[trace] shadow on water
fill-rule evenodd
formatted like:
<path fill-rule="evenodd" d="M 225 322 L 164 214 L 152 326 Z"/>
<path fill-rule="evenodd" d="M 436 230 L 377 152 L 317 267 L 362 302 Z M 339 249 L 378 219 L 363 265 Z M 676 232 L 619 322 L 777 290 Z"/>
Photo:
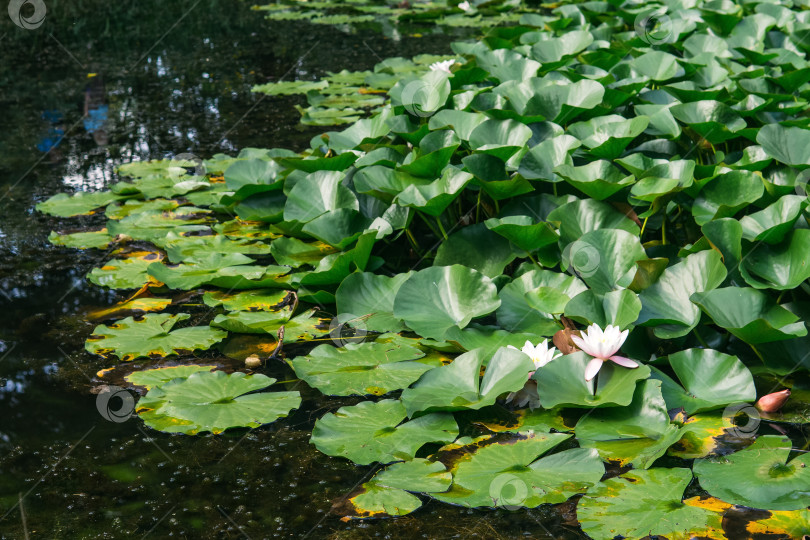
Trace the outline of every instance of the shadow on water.
<path fill-rule="evenodd" d="M 114 181 L 113 168 L 134 159 L 156 159 L 188 152 L 203 157 L 251 146 L 303 149 L 320 128 L 301 129 L 293 106 L 300 98 L 264 98 L 250 94 L 251 85 L 272 80 L 313 79 L 329 70 L 370 68 L 383 57 L 448 52 L 451 37 L 440 32 L 393 41 L 371 31 L 354 32 L 303 23 L 269 23 L 243 3 L 221 0 L 99 2 L 44 0 L 48 12 L 40 28 L 24 30 L 0 12 L 0 88 L 0 335 L 0 538 L 263 538 L 268 537 L 353 538 L 511 538 L 519 536 L 575 538 L 582 534 L 562 524 L 566 515 L 542 509 L 516 512 L 472 511 L 430 502 L 420 511 L 403 519 L 345 523 L 327 513 L 333 501 L 349 492 L 373 471 L 322 455 L 307 443 L 313 420 L 343 403 L 305 391 L 303 409 L 269 427 L 212 437 L 171 436 L 149 431 L 136 418 L 119 423 L 106 420 L 96 409 L 93 374 L 106 365 L 83 352 L 83 341 L 93 328 L 81 316 L 88 307 L 110 305 L 118 296 L 87 283 L 83 277 L 102 255 L 50 247 L 47 233 L 97 223 L 98 216 L 61 221 L 37 214 L 32 206 L 57 192 L 100 189 Z M 281 366 L 275 376 L 290 378 Z"/>

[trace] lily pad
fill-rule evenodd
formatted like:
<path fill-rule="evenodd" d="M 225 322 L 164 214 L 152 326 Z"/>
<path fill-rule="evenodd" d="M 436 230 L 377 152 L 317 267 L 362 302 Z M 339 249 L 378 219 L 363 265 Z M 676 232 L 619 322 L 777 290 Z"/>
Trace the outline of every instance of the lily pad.
<path fill-rule="evenodd" d="M 188 378 L 175 379 L 152 389 L 137 403 L 137 412 L 148 426 L 161 431 L 191 435 L 207 431 L 217 435 L 230 428 L 243 427 L 253 428 L 273 422 L 279 418 L 287 416 L 290 411 L 300 405 L 301 399 L 298 392 L 272 392 L 250 393 L 271 386 L 276 380 L 260 374 L 248 375 L 239 372 L 228 375 L 222 371 L 192 373 Z"/>
<path fill-rule="evenodd" d="M 500 305 L 495 286 L 490 279 L 477 271 L 460 265 L 454 265 L 445 267 L 434 267 L 416 272 L 401 285 L 394 300 L 394 316 L 402 320 L 412 329 L 423 336 L 441 340 L 449 329 L 453 327 L 464 328 L 472 319 L 492 312 Z"/>
<path fill-rule="evenodd" d="M 708 458 L 696 461 L 694 465 L 694 471 L 704 489 L 730 503 L 771 510 L 797 510 L 810 506 L 810 495 L 807 488 L 810 483 L 810 456 L 805 454 L 800 455 L 788 461 L 792 445 L 789 439 L 775 435 L 762 435 L 746 449 L 721 458 Z"/>
<path fill-rule="evenodd" d="M 498 350 L 490 360 L 484 356 L 484 349 L 475 349 L 458 356 L 448 365 L 434 368 L 423 375 L 412 388 L 408 388 L 402 392 L 402 402 L 411 417 L 419 411 L 427 411 L 475 409 L 494 404 L 497 398 L 503 394 L 519 390 L 524 386 L 529 374 L 535 367 L 530 358 L 522 352 L 504 347 Z M 481 366 L 488 360 L 483 378 L 480 378 Z"/>
<path fill-rule="evenodd" d="M 511 509 L 522 507 L 533 508 L 545 503 L 559 503 L 594 486 L 604 473 L 604 469 L 594 451 L 576 448 L 541 457 L 545 453 L 567 439 L 570 435 L 533 432 L 521 432 L 516 434 L 487 436 L 476 440 L 471 444 L 458 449 L 463 459 L 452 461 L 453 484 L 450 490 L 444 493 L 431 493 L 432 496 L 442 501 L 469 507 L 505 507 Z"/>
<path fill-rule="evenodd" d="M 697 497 L 681 501 L 683 492 L 692 480 L 690 469 L 680 468 L 667 469 L 656 468 L 647 470 L 628 471 L 620 476 L 608 479 L 588 491 L 577 503 L 577 516 L 584 532 L 593 538 L 610 539 L 619 536 L 630 538 L 640 538 L 652 535 L 664 536 L 670 540 L 688 540 L 696 537 L 723 538 L 722 527 L 722 514 L 707 506 Z"/>
<path fill-rule="evenodd" d="M 124 379 L 134 385 L 143 387 L 149 390 L 162 385 L 170 381 L 178 378 L 185 379 L 194 373 L 201 372 L 209 372 L 215 369 L 217 365 L 201 365 L 192 364 L 186 365 L 168 366 L 132 372 L 124 377 Z"/>
<path fill-rule="evenodd" d="M 375 462 L 388 463 L 401 460 L 411 460 L 423 445 L 430 442 L 449 442 L 454 441 L 458 433 L 457 425 L 451 414 L 442 413 L 430 414 L 402 423 L 407 417 L 405 408 L 400 401 L 388 399 L 375 402 L 365 401 L 353 406 L 342 407 L 335 413 L 330 413 L 317 420 L 313 429 L 311 441 L 320 451 L 328 455 L 344 457 L 360 465 L 365 465 Z"/>
<path fill-rule="evenodd" d="M 668 356 L 669 363 L 683 386 L 683 388 L 662 372 L 654 370 L 653 377 L 662 381 L 662 390 L 669 409 L 683 408 L 687 415 L 721 408 L 731 403 L 746 402 L 753 402 L 757 396 L 752 375 L 742 362 L 733 356 L 709 349 L 688 349 Z"/>
<path fill-rule="evenodd" d="M 308 355 L 295 358 L 290 362 L 298 377 L 327 395 L 380 395 L 407 387 L 418 379 L 421 375 L 436 366 L 425 362 L 416 361 L 426 354 L 414 347 L 392 343 L 369 343 L 348 343 L 343 347 L 337 348 L 331 345 L 321 345 L 312 350 Z"/>
<path fill-rule="evenodd" d="M 804 323 L 794 314 L 783 307 L 774 303 L 765 293 L 755 289 L 739 287 L 728 287 L 705 292 L 694 293 L 691 298 L 715 323 L 749 344 L 756 344 L 789 339 L 806 335 L 807 329 Z"/>
<path fill-rule="evenodd" d="M 590 381 L 585 381 L 585 368 L 592 357 L 579 351 L 554 360 L 536 370 L 531 379 L 537 381 L 539 399 L 544 408 L 549 409 L 560 406 L 592 408 L 596 407 L 627 406 L 632 402 L 637 382 L 650 376 L 650 369 L 643 365 L 633 369 L 624 368 L 611 362 L 605 362 L 599 372 L 598 377 Z"/>
<path fill-rule="evenodd" d="M 199 349 L 205 350 L 226 337 L 226 332 L 205 326 L 188 327 L 172 330 L 174 325 L 191 317 L 187 314 L 148 314 L 139 320 L 128 317 L 110 326 L 100 325 L 96 327 L 85 345 L 86 351 L 103 356 L 116 356 L 125 362 L 140 357 L 164 357 L 184 351 L 190 352 Z"/>

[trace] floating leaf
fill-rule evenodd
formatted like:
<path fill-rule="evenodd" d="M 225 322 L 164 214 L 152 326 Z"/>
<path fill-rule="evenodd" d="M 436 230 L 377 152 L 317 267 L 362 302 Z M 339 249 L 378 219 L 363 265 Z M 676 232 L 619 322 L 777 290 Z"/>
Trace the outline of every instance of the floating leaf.
<path fill-rule="evenodd" d="M 137 289 L 147 284 L 156 285 L 160 282 L 147 274 L 147 270 L 150 265 L 163 259 L 163 255 L 158 252 L 135 252 L 128 254 L 127 258 L 110 260 L 99 268 L 94 268 L 87 276 L 89 280 L 97 285 L 117 289 Z"/>
<path fill-rule="evenodd" d="M 803 454 L 788 461 L 792 445 L 789 439 L 775 435 L 762 435 L 748 448 L 721 458 L 707 458 L 695 461 L 694 471 L 704 489 L 730 503 L 771 510 L 797 510 L 810 506 L 810 496 L 806 487 L 810 484 L 810 456 Z"/>
<path fill-rule="evenodd" d="M 430 493 L 434 497 L 442 501 L 469 507 L 524 507 L 533 508 L 545 503 L 559 503 L 594 486 L 604 473 L 604 469 L 594 451 L 576 448 L 542 457 L 539 457 L 566 439 L 571 435 L 545 433 L 522 432 L 505 437 L 499 435 L 484 437 L 458 449 L 461 459 L 452 459 L 453 485 L 447 493 Z"/>
<path fill-rule="evenodd" d="M 230 428 L 241 427 L 255 428 L 286 416 L 293 409 L 300 405 L 301 399 L 298 392 L 273 392 L 251 393 L 272 385 L 276 380 L 260 374 L 248 375 L 239 372 L 228 375 L 221 371 L 207 372 L 194 373 L 183 379 L 175 379 L 152 389 L 137 403 L 137 412 L 148 426 L 161 431 L 191 435 L 206 431 L 218 434 Z"/>
<path fill-rule="evenodd" d="M 606 539 L 621 536 L 629 538 L 640 538 L 652 535 L 664 536 L 670 540 L 688 540 L 695 537 L 722 538 L 722 514 L 696 497 L 682 501 L 683 492 L 692 480 L 690 469 L 680 468 L 667 469 L 655 468 L 648 470 L 629 471 L 620 476 L 608 479 L 588 491 L 577 503 L 577 516 L 584 532 L 594 538 Z"/>
<path fill-rule="evenodd" d="M 539 399 L 544 408 L 550 409 L 561 405 L 575 407 L 583 407 L 628 406 L 632 401 L 637 382 L 650 376 L 650 369 L 643 365 L 633 369 L 624 368 L 611 362 L 605 362 L 599 372 L 598 377 L 590 381 L 585 381 L 585 367 L 592 358 L 583 352 L 575 352 L 552 361 L 536 370 L 531 379 L 537 381 Z"/>
<path fill-rule="evenodd" d="M 434 267 L 416 272 L 401 285 L 394 300 L 394 316 L 402 320 L 412 329 L 424 337 L 442 339 L 447 331 L 453 327 L 464 328 L 473 318 L 488 314 L 499 306 L 500 301 L 496 295 L 496 288 L 489 278 L 474 270 L 460 265 L 443 267 Z"/>
<path fill-rule="evenodd" d="M 720 408 L 732 403 L 755 401 L 756 392 L 752 375 L 742 362 L 735 357 L 710 349 L 688 349 L 668 356 L 669 363 L 683 387 L 658 370 L 654 370 L 653 377 L 662 381 L 663 394 L 669 409 L 683 408 L 687 415 Z"/>
<path fill-rule="evenodd" d="M 423 357 L 425 353 L 413 347 L 391 343 L 349 343 L 339 348 L 329 345 L 321 345 L 312 350 L 308 355 L 296 357 L 290 362 L 298 377 L 327 395 L 380 395 L 407 387 L 418 379 L 424 373 L 434 367 L 426 363 L 415 361 Z"/>
<path fill-rule="evenodd" d="M 159 368 L 136 371 L 125 376 L 124 379 L 134 385 L 143 387 L 150 390 L 178 378 L 187 379 L 192 373 L 203 372 L 209 372 L 215 369 L 216 365 L 183 365 L 159 367 Z"/>
<path fill-rule="evenodd" d="M 535 368 L 530 358 L 522 352 L 504 347 L 498 350 L 491 359 L 485 358 L 483 349 L 475 349 L 458 356 L 448 365 L 434 368 L 423 375 L 412 388 L 404 389 L 402 396 L 402 402 L 410 416 L 422 411 L 475 409 L 494 404 L 497 398 L 503 394 L 520 390 L 526 382 L 529 372 Z M 488 360 L 483 378 L 479 377 L 484 360 Z"/>
<path fill-rule="evenodd" d="M 164 357 L 186 351 L 190 352 L 199 349 L 205 350 L 226 337 L 228 333 L 205 326 L 196 326 L 172 330 L 174 325 L 191 317 L 187 314 L 148 314 L 138 321 L 130 316 L 110 326 L 101 325 L 97 326 L 85 345 L 86 351 L 103 356 L 118 356 L 123 362 L 142 357 Z"/>
<path fill-rule="evenodd" d="M 317 420 L 313 429 L 311 441 L 320 451 L 328 455 L 344 457 L 360 465 L 365 465 L 375 462 L 387 463 L 399 460 L 410 460 L 423 445 L 430 442 L 452 442 L 459 432 L 451 414 L 439 413 L 430 414 L 402 423 L 407 417 L 405 409 L 400 400 L 389 400 L 375 402 L 365 401 L 351 407 L 342 407 L 335 413 L 330 413 Z"/>

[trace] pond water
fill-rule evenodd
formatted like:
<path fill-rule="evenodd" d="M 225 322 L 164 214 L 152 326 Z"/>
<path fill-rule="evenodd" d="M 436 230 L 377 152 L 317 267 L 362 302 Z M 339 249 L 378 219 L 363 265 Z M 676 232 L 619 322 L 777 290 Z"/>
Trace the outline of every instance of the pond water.
<path fill-rule="evenodd" d="M 34 204 L 61 191 L 100 189 L 115 181 L 114 168 L 121 163 L 190 153 L 202 157 L 252 146 L 302 149 L 321 128 L 301 129 L 294 106 L 300 98 L 264 98 L 250 94 L 251 85 L 272 80 L 313 79 L 327 71 L 369 69 L 383 57 L 448 52 L 451 37 L 441 32 L 393 40 L 371 31 L 348 33 L 336 28 L 297 22 L 270 23 L 244 3 L 213 0 L 174 2 L 143 1 L 118 3 L 46 0 L 48 12 L 41 28 L 19 29 L 2 13 L 0 31 L 4 59 L 0 67 L 0 217 L 0 538 L 277 538 L 582 538 L 570 506 L 517 511 L 466 510 L 435 502 L 402 519 L 343 523 L 328 510 L 371 475 L 375 469 L 324 456 L 307 443 L 314 419 L 347 403 L 301 389 L 305 400 L 301 410 L 271 426 L 217 436 L 174 436 L 147 430 L 138 419 L 117 423 L 105 420 L 95 407 L 96 371 L 108 366 L 84 352 L 83 342 L 94 326 L 83 315 L 88 309 L 112 304 L 120 298 L 87 282 L 83 277 L 102 255 L 52 247 L 47 241 L 49 231 L 86 225 L 100 218 L 58 221 L 34 212 Z M 291 371 L 280 365 L 267 373 L 282 380 L 294 377 Z"/>

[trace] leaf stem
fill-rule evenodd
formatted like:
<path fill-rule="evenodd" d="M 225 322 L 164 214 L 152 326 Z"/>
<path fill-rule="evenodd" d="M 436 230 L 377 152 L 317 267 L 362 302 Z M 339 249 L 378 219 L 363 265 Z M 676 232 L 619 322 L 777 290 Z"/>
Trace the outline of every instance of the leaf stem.
<path fill-rule="evenodd" d="M 418 255 L 422 258 L 421 248 L 413 235 L 409 229 L 410 228 L 406 228 L 405 231 L 407 237 L 413 248 Z"/>
<path fill-rule="evenodd" d="M 709 349 L 710 349 L 709 345 L 703 339 L 698 332 L 696 326 L 692 331 L 695 336 L 704 348 Z"/>
<path fill-rule="evenodd" d="M 448 236 L 441 222 L 440 216 L 436 216 L 435 219 L 441 233 L 444 239 L 447 240 Z"/>
<path fill-rule="evenodd" d="M 762 362 L 764 365 L 765 363 L 765 361 L 763 357 L 756 347 L 752 344 L 749 344 L 749 345 L 756 355 Z"/>
<path fill-rule="evenodd" d="M 641 239 L 643 236 L 649 216 L 646 216 L 642 225 L 639 237 Z"/>
<path fill-rule="evenodd" d="M 527 252 L 527 255 L 528 257 L 537 267 L 542 269 L 543 267 L 539 263 L 535 257 L 533 257 L 531 253 Z"/>

